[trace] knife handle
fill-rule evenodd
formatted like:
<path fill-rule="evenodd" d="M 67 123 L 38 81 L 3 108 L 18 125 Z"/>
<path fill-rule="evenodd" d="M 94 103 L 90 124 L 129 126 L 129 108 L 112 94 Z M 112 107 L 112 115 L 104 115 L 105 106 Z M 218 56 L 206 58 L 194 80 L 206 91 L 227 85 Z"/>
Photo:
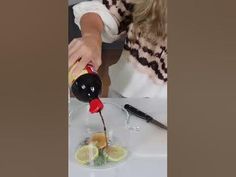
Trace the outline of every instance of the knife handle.
<path fill-rule="evenodd" d="M 127 111 L 134 115 L 147 121 L 147 122 L 151 122 L 149 121 L 153 120 L 153 118 L 145 113 L 132 106 L 128 104 L 125 104 L 124 107 Z"/>

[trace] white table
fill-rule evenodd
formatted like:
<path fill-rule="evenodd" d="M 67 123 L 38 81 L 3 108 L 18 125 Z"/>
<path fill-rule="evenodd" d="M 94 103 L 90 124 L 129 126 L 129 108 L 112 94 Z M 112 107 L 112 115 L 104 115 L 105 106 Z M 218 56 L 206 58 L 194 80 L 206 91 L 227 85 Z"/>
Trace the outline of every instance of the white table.
<path fill-rule="evenodd" d="M 88 169 L 81 167 L 70 159 L 69 160 L 69 177 L 167 177 L 167 131 L 149 123 L 147 123 L 141 119 L 131 115 L 130 119 L 132 127 L 141 127 L 136 130 L 132 130 L 130 141 L 133 145 L 132 153 L 131 157 L 127 159 L 127 161 L 111 169 L 95 170 Z M 122 106 L 127 103 L 128 103 L 142 110 L 152 116 L 159 121 L 167 125 L 167 101 L 163 99 L 127 98 L 105 98 L 104 101 L 110 102 L 118 104 Z M 75 99 L 71 99 L 70 105 L 70 109 L 74 109 L 83 103 L 80 102 Z M 140 145 L 140 141 L 143 142 Z"/>

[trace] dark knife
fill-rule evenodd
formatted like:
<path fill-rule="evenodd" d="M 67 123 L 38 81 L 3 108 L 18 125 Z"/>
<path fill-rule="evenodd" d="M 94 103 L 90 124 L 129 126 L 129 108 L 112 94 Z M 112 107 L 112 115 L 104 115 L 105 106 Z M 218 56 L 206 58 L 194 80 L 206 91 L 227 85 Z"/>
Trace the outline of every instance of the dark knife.
<path fill-rule="evenodd" d="M 158 121 L 154 119 L 149 115 L 132 106 L 128 104 L 125 104 L 124 107 L 128 112 L 136 116 L 145 120 L 149 123 L 150 122 L 162 128 L 167 130 L 167 126 L 166 126 Z"/>

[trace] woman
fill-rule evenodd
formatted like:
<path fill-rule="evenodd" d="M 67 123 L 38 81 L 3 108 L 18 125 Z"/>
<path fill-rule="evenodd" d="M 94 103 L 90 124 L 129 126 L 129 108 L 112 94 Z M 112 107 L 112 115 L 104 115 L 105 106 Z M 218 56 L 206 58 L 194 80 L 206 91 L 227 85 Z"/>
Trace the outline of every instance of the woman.
<path fill-rule="evenodd" d="M 122 54 L 118 62 L 109 68 L 109 74 L 111 79 L 110 96 L 133 97 L 162 97 L 166 98 L 167 88 L 167 7 L 166 0 L 109 0 L 97 1 L 93 1 L 83 2 L 76 5 L 73 8 L 75 19 L 75 23 L 81 28 L 82 37 L 73 40 L 69 45 L 69 67 L 72 73 L 72 78 L 76 77 L 88 63 L 92 63 L 96 70 L 98 69 L 102 62 L 101 57 L 101 49 L 102 41 L 105 42 L 110 43 L 125 35 L 125 42 Z"/>

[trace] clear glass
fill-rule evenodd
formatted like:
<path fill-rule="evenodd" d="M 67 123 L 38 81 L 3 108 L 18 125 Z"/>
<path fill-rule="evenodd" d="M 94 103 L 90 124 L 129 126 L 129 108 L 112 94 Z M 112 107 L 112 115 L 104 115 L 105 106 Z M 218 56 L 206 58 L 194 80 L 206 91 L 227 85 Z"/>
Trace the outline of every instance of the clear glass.
<path fill-rule="evenodd" d="M 82 166 L 90 168 L 108 168 L 126 161 L 130 154 L 130 146 L 129 142 L 130 138 L 130 133 L 128 124 L 129 120 L 129 115 L 127 111 L 120 106 L 113 103 L 104 102 L 104 110 L 103 108 L 102 113 L 105 123 L 108 142 L 108 146 L 107 147 L 105 141 L 103 137 L 105 137 L 103 124 L 101 119 L 98 113 L 92 114 L 89 111 L 89 105 L 84 105 L 74 109 L 70 111 L 69 144 L 69 155 L 70 160 Z"/>

